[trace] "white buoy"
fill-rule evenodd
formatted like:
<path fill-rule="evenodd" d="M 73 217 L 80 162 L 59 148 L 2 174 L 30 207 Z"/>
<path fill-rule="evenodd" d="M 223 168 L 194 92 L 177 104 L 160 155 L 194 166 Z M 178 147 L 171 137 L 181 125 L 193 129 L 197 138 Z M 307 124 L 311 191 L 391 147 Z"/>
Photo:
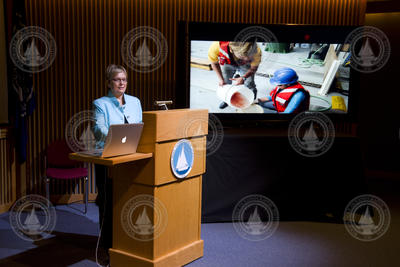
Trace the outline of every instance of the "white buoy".
<path fill-rule="evenodd" d="M 251 104 L 248 108 L 244 109 L 239 109 L 238 108 L 237 113 L 264 113 L 264 111 L 262 107 L 260 105 L 256 104 Z"/>
<path fill-rule="evenodd" d="M 244 85 L 236 85 L 226 84 L 228 85 L 219 86 L 217 89 L 217 97 L 226 103 L 230 106 L 237 109 L 245 109 L 249 107 L 252 103 L 254 99 L 254 92 Z"/>

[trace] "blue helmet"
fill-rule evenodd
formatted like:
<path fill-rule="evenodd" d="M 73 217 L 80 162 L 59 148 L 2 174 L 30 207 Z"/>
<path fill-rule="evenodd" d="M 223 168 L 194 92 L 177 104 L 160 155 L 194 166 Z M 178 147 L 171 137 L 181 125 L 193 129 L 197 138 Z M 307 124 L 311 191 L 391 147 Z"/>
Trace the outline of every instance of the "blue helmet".
<path fill-rule="evenodd" d="M 292 84 L 297 82 L 298 80 L 298 76 L 295 70 L 292 69 L 287 67 L 286 67 L 278 69 L 274 72 L 274 76 L 271 78 L 270 79 L 270 83 L 274 85 Z"/>

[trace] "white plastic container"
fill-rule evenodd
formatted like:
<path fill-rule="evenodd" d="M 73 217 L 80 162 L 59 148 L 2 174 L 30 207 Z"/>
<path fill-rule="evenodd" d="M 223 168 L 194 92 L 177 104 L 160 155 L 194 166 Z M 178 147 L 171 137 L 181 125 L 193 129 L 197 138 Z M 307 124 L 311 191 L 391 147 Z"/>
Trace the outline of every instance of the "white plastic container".
<path fill-rule="evenodd" d="M 244 109 L 241 109 L 236 112 L 238 113 L 264 113 L 264 111 L 262 107 L 260 105 L 256 104 L 251 104 L 248 108 Z"/>
<path fill-rule="evenodd" d="M 245 109 L 249 107 L 252 103 L 254 99 L 254 92 L 244 85 L 234 85 L 226 84 L 228 85 L 219 86 L 217 89 L 217 97 L 226 103 L 230 106 L 234 108 L 241 109 Z"/>

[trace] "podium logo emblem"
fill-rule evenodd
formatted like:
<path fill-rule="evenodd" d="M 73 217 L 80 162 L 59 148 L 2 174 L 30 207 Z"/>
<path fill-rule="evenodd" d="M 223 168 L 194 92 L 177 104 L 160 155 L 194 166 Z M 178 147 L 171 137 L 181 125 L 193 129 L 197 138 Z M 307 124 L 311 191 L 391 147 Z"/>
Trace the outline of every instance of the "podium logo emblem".
<path fill-rule="evenodd" d="M 161 201 L 151 195 L 144 194 L 138 195 L 128 200 L 123 207 L 121 213 L 121 221 L 122 227 L 126 234 L 135 240 L 144 241 L 148 241 L 156 239 L 157 237 L 161 235 L 168 223 L 167 210 Z"/>
<path fill-rule="evenodd" d="M 193 166 L 194 158 L 194 150 L 192 146 L 190 141 L 186 139 L 181 139 L 183 140 L 178 141 L 175 145 L 171 155 L 171 168 L 174 174 L 177 178 L 185 178 L 190 172 Z"/>
<path fill-rule="evenodd" d="M 386 233 L 389 227 L 391 218 L 389 208 L 383 200 L 375 196 L 366 194 L 368 195 L 362 195 L 352 199 L 346 207 L 343 219 L 347 231 L 355 238 L 361 241 L 372 241 L 376 240 Z"/>
<path fill-rule="evenodd" d="M 37 241 L 49 236 L 55 227 L 56 223 L 56 213 L 52 204 L 45 198 L 39 195 L 28 195 L 17 200 L 11 209 L 9 219 L 12 230 L 21 238 L 28 241 Z"/>

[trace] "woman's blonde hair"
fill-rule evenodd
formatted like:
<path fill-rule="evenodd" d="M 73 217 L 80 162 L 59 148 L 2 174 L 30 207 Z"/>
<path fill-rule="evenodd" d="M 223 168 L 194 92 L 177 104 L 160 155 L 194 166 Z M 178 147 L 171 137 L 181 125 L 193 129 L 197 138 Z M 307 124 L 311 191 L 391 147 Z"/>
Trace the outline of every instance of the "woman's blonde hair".
<path fill-rule="evenodd" d="M 242 57 L 251 56 L 257 53 L 257 44 L 254 42 L 231 42 L 230 41 L 229 46 L 234 54 L 239 57 Z"/>
<path fill-rule="evenodd" d="M 107 81 L 111 81 L 111 79 L 118 73 L 124 72 L 127 77 L 127 72 L 125 68 L 123 66 L 119 65 L 112 64 L 108 66 L 106 70 L 106 79 Z"/>

